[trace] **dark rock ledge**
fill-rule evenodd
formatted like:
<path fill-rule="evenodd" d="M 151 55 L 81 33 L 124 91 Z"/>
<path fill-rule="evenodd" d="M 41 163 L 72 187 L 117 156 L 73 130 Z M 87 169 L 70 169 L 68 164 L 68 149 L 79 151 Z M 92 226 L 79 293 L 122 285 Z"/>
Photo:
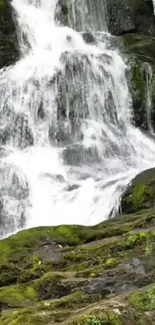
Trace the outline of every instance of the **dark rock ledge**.
<path fill-rule="evenodd" d="M 0 69 L 5 66 L 8 66 L 16 61 L 18 57 L 18 46 L 17 37 L 14 19 L 14 14 L 15 14 L 12 9 L 11 4 L 9 1 L 5 0 L 0 0 Z"/>

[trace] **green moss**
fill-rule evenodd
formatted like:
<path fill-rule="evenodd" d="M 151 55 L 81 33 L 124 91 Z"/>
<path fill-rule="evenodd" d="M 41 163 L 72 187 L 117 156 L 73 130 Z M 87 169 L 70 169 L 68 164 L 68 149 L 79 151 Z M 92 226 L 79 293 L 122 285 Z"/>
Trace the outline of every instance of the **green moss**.
<path fill-rule="evenodd" d="M 138 184 L 134 186 L 132 193 L 129 197 L 128 195 L 126 202 L 128 202 L 126 203 L 132 205 L 133 209 L 136 210 L 140 209 L 143 205 L 144 202 L 147 195 L 147 187 L 143 184 Z"/>
<path fill-rule="evenodd" d="M 153 233 L 142 232 L 138 232 L 140 233 L 134 234 L 129 236 L 125 242 L 125 248 L 135 248 L 133 247 L 138 246 L 145 245 L 145 241 L 146 242 L 148 237 L 151 236 L 153 236 Z"/>
<path fill-rule="evenodd" d="M 101 317 L 97 316 L 89 316 L 87 317 L 86 317 L 83 323 L 83 325 L 102 325 L 103 323 L 103 321 Z"/>
<path fill-rule="evenodd" d="M 128 250 L 135 247 L 139 247 L 144 245 L 145 241 L 149 236 L 153 236 L 153 233 L 149 231 L 150 232 L 145 232 L 139 232 L 132 235 L 117 239 L 117 237 L 111 244 L 110 240 L 108 243 L 104 242 L 97 246 L 95 245 L 90 247 L 84 248 L 85 247 L 78 248 L 78 252 L 76 249 L 68 253 L 64 254 L 63 258 L 60 263 L 60 267 L 63 267 L 64 269 L 81 271 L 87 268 L 91 271 L 91 274 L 95 269 L 95 267 L 102 267 L 103 269 L 110 268 L 116 266 L 121 262 L 122 256 L 122 250 L 126 255 Z"/>
<path fill-rule="evenodd" d="M 121 325 L 120 320 L 119 322 L 118 317 L 117 315 L 113 313 L 113 315 L 109 311 L 109 315 L 108 312 L 106 315 L 106 313 L 102 315 L 87 315 L 83 316 L 79 321 L 78 319 L 78 325 L 110 325 Z M 75 322 L 74 324 L 76 324 Z"/>
<path fill-rule="evenodd" d="M 147 288 L 145 288 L 135 293 L 131 294 L 130 298 L 129 300 L 132 305 L 138 310 L 143 311 L 148 311 L 155 310 L 155 285 L 152 285 Z"/>
<path fill-rule="evenodd" d="M 0 288 L 0 304 L 4 304 L 13 307 L 19 307 L 23 306 L 23 307 L 27 305 L 31 305 L 33 301 L 34 302 L 37 301 L 37 298 L 35 290 L 34 291 L 33 287 L 26 285 L 11 285 L 7 287 Z"/>
<path fill-rule="evenodd" d="M 139 97 L 139 100 L 141 95 L 139 91 L 140 89 L 141 93 L 143 92 L 143 97 L 144 95 L 144 89 L 145 85 L 144 81 L 144 77 L 141 64 L 138 62 L 136 63 L 134 63 L 132 67 L 132 71 L 133 85 L 135 89 L 137 92 L 137 97 L 138 95 L 137 100 Z"/>
<path fill-rule="evenodd" d="M 130 86 L 133 104 L 133 122 L 136 126 L 146 130 L 148 128 L 146 110 L 146 76 L 145 69 L 142 62 L 134 59 L 130 64 L 131 65 L 130 82 Z"/>
<path fill-rule="evenodd" d="M 6 8 L 6 1 L 4 0 L 0 0 L 0 10 Z"/>
<path fill-rule="evenodd" d="M 148 315 L 138 316 L 148 310 L 153 312 L 154 302 L 153 298 L 154 292 L 154 286 L 143 288 L 149 284 L 155 282 L 155 260 L 154 256 L 155 246 L 155 212 L 154 208 L 143 210 L 133 214 L 123 215 L 114 220 L 110 220 L 93 227 L 68 226 L 56 227 L 46 227 L 23 231 L 0 242 L 1 255 L 0 264 L 0 280 L 3 286 L 0 290 L 0 306 L 1 312 L 0 325 L 50 325 L 54 323 L 78 325 L 84 325 L 88 322 L 110 325 L 144 325 L 148 323 Z M 118 295 L 120 291 L 125 288 L 126 292 L 124 296 Z M 130 293 L 130 290 L 140 287 L 144 289 Z M 141 190 L 138 194 L 138 200 L 141 201 Z M 146 322 L 141 323 L 141 319 Z"/>
<path fill-rule="evenodd" d="M 7 305 L 11 307 L 19 307 L 28 305 L 32 305 L 36 302 L 53 299 L 59 298 L 67 296 L 72 293 L 72 291 L 85 284 L 86 280 L 84 279 L 74 279 L 71 273 L 66 275 L 65 272 L 50 272 L 36 280 L 29 282 L 25 284 L 18 284 L 0 288 L 0 305 L 3 304 Z"/>
<path fill-rule="evenodd" d="M 75 272 L 78 277 L 83 276 L 85 277 L 93 275 L 93 277 L 97 277 L 104 272 L 104 270 L 116 267 L 122 261 L 122 254 L 126 257 L 131 248 L 143 246 L 143 252 L 148 250 L 148 240 L 145 248 L 143 245 L 143 238 L 141 239 L 139 234 L 127 235 L 125 238 L 117 235 L 125 229 L 124 234 L 125 236 L 127 230 L 136 230 L 142 227 L 150 227 L 154 225 L 155 216 L 153 210 L 148 211 L 144 210 L 140 214 L 127 216 L 123 216 L 115 220 L 108 221 L 95 227 L 88 227 L 84 230 L 85 236 L 83 241 L 81 235 L 81 227 L 76 226 L 74 229 L 75 233 L 73 238 L 78 238 L 84 246 L 85 241 L 89 243 L 90 238 L 102 238 L 98 242 L 82 247 L 66 247 L 69 243 L 68 238 L 66 243 L 66 235 L 64 235 L 64 250 L 56 244 L 53 244 L 53 240 L 56 241 L 56 227 L 43 228 L 24 231 L 18 234 L 0 242 L 1 257 L 0 262 L 0 285 L 3 286 L 16 283 L 25 283 L 40 278 L 50 271 L 68 271 Z M 117 237 L 111 237 L 111 235 L 115 233 L 116 230 Z M 66 233 L 71 235 L 72 228 Z M 60 228 L 58 227 L 59 233 L 58 237 L 60 240 Z M 107 239 L 104 240 L 104 238 L 107 230 Z M 150 236 L 147 232 L 146 239 Z M 55 240 L 53 236 L 53 232 L 55 232 Z M 110 235 L 110 228 L 112 232 Z"/>
<path fill-rule="evenodd" d="M 121 235 L 142 227 L 149 227 L 154 224 L 155 217 L 154 210 L 146 211 L 141 211 L 141 214 L 126 216 L 122 216 L 114 220 L 104 222 L 94 227 L 67 226 L 59 227 L 45 227 L 23 231 L 7 239 L 0 241 L 0 249 L 1 253 L 0 266 L 0 286 L 5 286 L 10 284 L 27 282 L 39 278 L 51 270 L 63 269 L 64 268 L 74 271 L 82 271 L 91 268 L 89 274 L 96 272 L 93 268 L 100 265 L 105 269 L 108 265 L 108 259 L 116 257 L 108 253 L 108 251 L 103 250 L 101 245 L 100 253 L 98 257 L 95 252 L 95 251 L 99 245 L 94 245 L 91 252 L 91 246 L 86 249 L 86 257 L 84 250 L 71 249 L 70 246 L 76 243 L 83 244 L 97 240 L 101 240 L 105 238 L 109 238 L 109 244 L 113 235 L 115 238 L 115 242 L 119 241 L 119 236 Z M 94 256 L 94 261 L 92 261 L 91 254 Z M 111 266 L 117 265 L 117 260 L 116 263 L 111 264 Z M 63 248 L 60 247 L 64 247 L 67 251 L 63 252 Z"/>
<path fill-rule="evenodd" d="M 125 47 L 122 48 L 128 53 L 129 62 L 128 63 L 131 68 L 129 75 L 130 87 L 130 91 L 132 96 L 133 106 L 133 123 L 138 127 L 146 131 L 150 131 L 150 122 L 148 116 L 147 106 L 148 104 L 147 100 L 148 98 L 147 87 L 148 63 L 152 71 L 152 77 L 150 74 L 152 86 L 152 90 L 150 93 L 151 98 L 151 103 L 150 118 L 152 122 L 152 126 L 154 131 L 155 113 L 155 90 L 154 86 L 155 68 L 154 60 L 155 52 L 155 39 L 152 37 L 142 35 L 130 34 L 121 35 L 121 39 Z"/>
<path fill-rule="evenodd" d="M 145 252 L 146 256 L 148 256 L 148 257 L 152 255 L 154 253 L 155 249 L 155 242 L 154 238 L 147 238 Z"/>
<path fill-rule="evenodd" d="M 155 169 L 153 168 L 148 170 L 147 170 L 138 175 L 132 182 L 131 186 L 128 188 L 122 200 L 122 211 L 127 213 L 131 213 L 142 210 L 143 209 L 154 208 L 155 196 Z"/>
<path fill-rule="evenodd" d="M 126 52 L 133 54 L 131 55 L 135 54 L 135 57 L 144 62 L 149 62 L 154 64 L 155 48 L 155 39 L 152 37 L 147 36 L 138 34 L 125 34 L 120 37 L 125 47 Z"/>

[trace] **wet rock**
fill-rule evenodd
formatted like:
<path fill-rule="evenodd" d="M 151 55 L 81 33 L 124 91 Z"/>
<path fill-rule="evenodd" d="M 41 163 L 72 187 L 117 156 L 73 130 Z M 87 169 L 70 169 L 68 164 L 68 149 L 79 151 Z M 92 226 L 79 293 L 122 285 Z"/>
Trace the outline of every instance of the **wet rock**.
<path fill-rule="evenodd" d="M 18 51 L 17 38 L 14 20 L 14 13 L 9 1 L 5 0 L 0 1 L 0 68 L 7 66 L 13 63 L 17 60 L 18 56 Z"/>
<path fill-rule="evenodd" d="M 109 30 L 111 34 L 115 35 L 119 35 L 131 32 L 138 33 L 145 35 L 155 35 L 155 21 L 153 9 L 153 5 L 152 0 L 125 0 L 126 1 L 119 0 L 113 1 L 115 0 L 106 1 L 107 15 L 106 14 L 107 25 Z"/>
<path fill-rule="evenodd" d="M 49 139 L 53 145 L 66 146 L 74 144 L 76 148 L 81 145 L 83 145 L 85 134 L 87 143 L 92 142 L 96 146 L 97 137 L 104 142 L 107 140 L 107 133 L 104 128 L 99 134 L 96 124 L 98 120 L 102 121 L 112 129 L 112 132 L 125 132 L 122 121 L 118 119 L 117 110 L 115 106 L 115 91 L 111 91 L 111 85 L 108 78 L 112 79 L 109 67 L 112 62 L 112 57 L 106 53 L 96 57 L 96 65 L 94 66 L 90 56 L 83 54 L 71 55 L 69 52 L 62 55 L 61 60 L 64 67 L 64 73 L 58 73 L 55 79 L 57 112 L 57 115 L 49 129 Z M 117 150 L 119 146 L 114 142 L 111 146 L 112 150 L 118 151 Z M 119 125 L 118 130 L 115 131 L 115 124 Z"/>
<path fill-rule="evenodd" d="M 123 281 L 116 279 L 112 279 L 104 278 L 106 279 L 100 278 L 102 279 L 95 280 L 94 279 L 93 284 L 90 284 L 81 290 L 88 294 L 101 294 L 103 297 L 106 296 L 113 294 L 120 294 L 131 290 L 136 289 L 136 285 L 135 287 L 134 284 L 129 282 L 128 280 L 124 281 Z"/>
<path fill-rule="evenodd" d="M 88 57 L 85 55 L 80 56 L 78 55 L 70 55 L 70 53 L 65 53 L 61 58 L 62 63 L 64 66 L 64 72 L 57 75 L 57 81 L 56 79 L 57 89 L 57 96 L 58 114 L 58 118 L 62 116 L 63 117 L 71 119 L 80 118 L 86 117 L 88 115 L 87 98 L 89 90 L 89 80 L 91 76 L 89 75 L 91 70 L 90 67 L 90 63 Z M 93 79 L 93 72 L 92 77 Z"/>
<path fill-rule="evenodd" d="M 43 178 L 47 178 L 51 180 L 51 181 L 63 183 L 64 181 L 65 180 L 63 175 L 58 175 L 60 174 L 53 175 L 49 173 L 42 173 L 41 176 Z"/>
<path fill-rule="evenodd" d="M 57 19 L 69 26 L 79 31 L 85 31 L 89 28 L 96 31 L 104 31 L 108 28 L 109 32 L 114 35 L 121 35 L 125 33 L 129 33 L 133 32 L 140 33 L 144 35 L 155 35 L 155 22 L 153 10 L 153 5 L 152 0 L 103 0 L 93 0 L 84 2 L 80 0 L 74 1 L 59 0 L 58 5 L 57 15 Z"/>
<path fill-rule="evenodd" d="M 72 119 L 70 120 L 59 117 L 60 120 L 58 120 L 57 124 L 53 124 L 49 129 L 49 137 L 50 141 L 52 144 L 56 144 L 59 146 L 65 146 L 73 143 L 73 142 L 77 143 L 83 139 L 83 134 L 81 128 L 82 121 L 74 119 Z"/>
<path fill-rule="evenodd" d="M 141 273 L 143 277 L 146 273 L 145 272 L 144 266 L 142 262 L 142 261 L 135 257 L 135 258 L 128 263 L 123 263 L 120 265 L 121 269 L 124 269 L 125 270 L 127 274 L 135 274 L 135 277 L 137 273 L 139 276 Z M 136 277 L 134 278 L 136 279 Z"/>
<path fill-rule="evenodd" d="M 95 37 L 92 33 L 88 32 L 87 33 L 83 33 L 82 38 L 83 36 L 84 41 L 89 44 L 93 44 L 96 43 Z"/>
<path fill-rule="evenodd" d="M 76 30 L 81 31 L 87 31 L 88 27 L 89 29 L 98 31 L 99 30 L 105 30 L 106 26 L 105 15 L 105 2 L 101 0 L 93 0 L 91 1 L 87 0 L 84 2 L 80 0 L 75 1 L 67 0 L 69 1 L 63 0 L 59 0 L 57 9 L 56 18 L 62 22 L 63 24 L 68 26 Z"/>
<path fill-rule="evenodd" d="M 13 167 L 13 166 L 1 163 L 0 168 L 0 237 L 4 236 L 15 231 L 24 227 L 26 223 L 25 211 L 29 203 L 28 198 L 29 194 L 29 190 L 27 182 L 24 176 L 21 171 Z"/>
<path fill-rule="evenodd" d="M 4 128 L 3 125 L 0 129 L 0 144 L 2 145 L 6 145 L 10 144 L 17 147 L 24 148 L 33 145 L 33 135 L 30 128 L 28 124 L 28 119 L 26 115 L 18 114 L 12 112 L 11 114 L 7 114 L 7 118 L 4 114 L 3 119 L 5 119 L 6 126 Z"/>
<path fill-rule="evenodd" d="M 155 67 L 154 63 L 155 47 L 155 43 L 154 38 L 146 36 L 133 34 L 122 35 L 121 39 L 123 43 L 123 48 L 120 49 L 127 55 L 129 69 L 127 75 L 129 82 L 130 92 L 132 96 L 133 112 L 133 123 L 135 126 L 152 135 L 155 130 L 155 85 L 154 87 L 155 79 Z"/>
<path fill-rule="evenodd" d="M 76 146 L 76 144 L 72 146 L 67 146 L 63 151 L 63 158 L 66 164 L 69 165 L 74 166 L 78 166 L 84 164 L 88 165 L 90 164 L 99 162 L 101 159 L 99 156 L 98 152 L 97 147 L 86 148 L 82 145 L 78 144 Z"/>
<path fill-rule="evenodd" d="M 77 184 L 72 184 L 74 185 L 69 185 L 67 189 L 68 191 L 72 191 L 77 190 L 80 186 Z"/>
<path fill-rule="evenodd" d="M 1 190 L 0 191 L 3 195 L 7 193 L 10 196 L 20 200 L 24 199 L 28 197 L 28 192 L 29 192 L 28 188 L 28 184 L 23 174 L 24 173 L 21 173 L 20 169 L 14 167 L 6 163 L 1 163 L 0 166 L 0 186 Z"/>
<path fill-rule="evenodd" d="M 141 35 L 136 33 L 129 33 L 131 34 L 126 34 L 122 35 L 120 39 L 124 45 L 124 47 L 122 50 L 126 52 L 126 54 L 130 54 L 129 53 L 136 56 L 136 58 L 143 62 L 146 62 L 154 64 L 155 48 L 155 41 L 153 37 L 145 35 Z"/>

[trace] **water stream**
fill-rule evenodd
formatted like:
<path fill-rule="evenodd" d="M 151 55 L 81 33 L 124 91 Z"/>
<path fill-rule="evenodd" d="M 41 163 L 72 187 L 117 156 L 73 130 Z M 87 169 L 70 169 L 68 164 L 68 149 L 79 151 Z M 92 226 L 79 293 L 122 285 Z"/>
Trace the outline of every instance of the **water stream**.
<path fill-rule="evenodd" d="M 105 19 L 96 20 L 96 16 L 91 16 L 91 1 L 76 7 L 73 0 L 73 10 L 70 28 L 63 25 L 57 20 L 57 0 L 13 0 L 12 5 L 16 13 L 19 43 L 21 55 L 20 60 L 13 66 L 0 70 L 0 217 L 1 226 L 0 236 L 3 237 L 20 229 L 25 228 L 39 226 L 65 224 L 73 224 L 94 225 L 106 219 L 117 211 L 123 190 L 133 177 L 141 171 L 155 165 L 155 142 L 132 125 L 132 103 L 126 79 L 126 71 L 127 67 L 118 50 L 111 47 L 111 37 L 107 32 Z M 95 42 L 85 43 L 85 36 L 92 37 Z M 98 1 L 97 9 L 106 17 L 104 7 L 100 10 Z M 91 35 L 84 34 L 91 30 Z"/>

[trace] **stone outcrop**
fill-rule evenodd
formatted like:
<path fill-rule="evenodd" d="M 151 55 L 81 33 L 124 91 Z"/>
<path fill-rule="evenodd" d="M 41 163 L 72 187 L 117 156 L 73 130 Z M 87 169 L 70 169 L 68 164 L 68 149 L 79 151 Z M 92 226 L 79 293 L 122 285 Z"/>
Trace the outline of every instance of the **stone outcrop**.
<path fill-rule="evenodd" d="M 131 93 L 133 104 L 133 113 L 134 111 L 133 120 L 133 124 L 138 127 L 147 132 L 152 133 L 155 131 L 155 66 L 154 62 L 155 54 L 155 39 L 152 37 L 142 35 L 134 34 L 127 34 L 120 37 L 123 45 L 121 51 L 125 54 L 128 61 L 129 70 L 127 74 L 129 82 L 130 93 Z"/>
<path fill-rule="evenodd" d="M 155 168 L 153 168 L 144 171 L 134 178 L 131 183 L 127 190 L 124 194 L 122 200 L 121 209 L 122 207 L 122 212 L 127 214 L 130 213 L 134 213 L 138 211 L 140 210 L 138 209 L 147 209 L 149 208 L 154 209 L 155 205 Z"/>
<path fill-rule="evenodd" d="M 155 35 L 155 19 L 153 11 L 153 5 L 152 0 L 123 0 L 125 1 L 119 0 L 106 0 L 107 16 L 107 25 L 109 30 L 111 34 L 116 35 L 121 35 L 121 34 L 134 32 L 135 33 L 140 33 L 144 35 Z"/>
<path fill-rule="evenodd" d="M 17 43 L 17 39 L 14 21 L 13 16 L 14 14 L 10 4 L 7 0 L 1 0 L 0 3 L 0 68 L 7 66 L 13 63 L 14 63 L 18 56 Z"/>

